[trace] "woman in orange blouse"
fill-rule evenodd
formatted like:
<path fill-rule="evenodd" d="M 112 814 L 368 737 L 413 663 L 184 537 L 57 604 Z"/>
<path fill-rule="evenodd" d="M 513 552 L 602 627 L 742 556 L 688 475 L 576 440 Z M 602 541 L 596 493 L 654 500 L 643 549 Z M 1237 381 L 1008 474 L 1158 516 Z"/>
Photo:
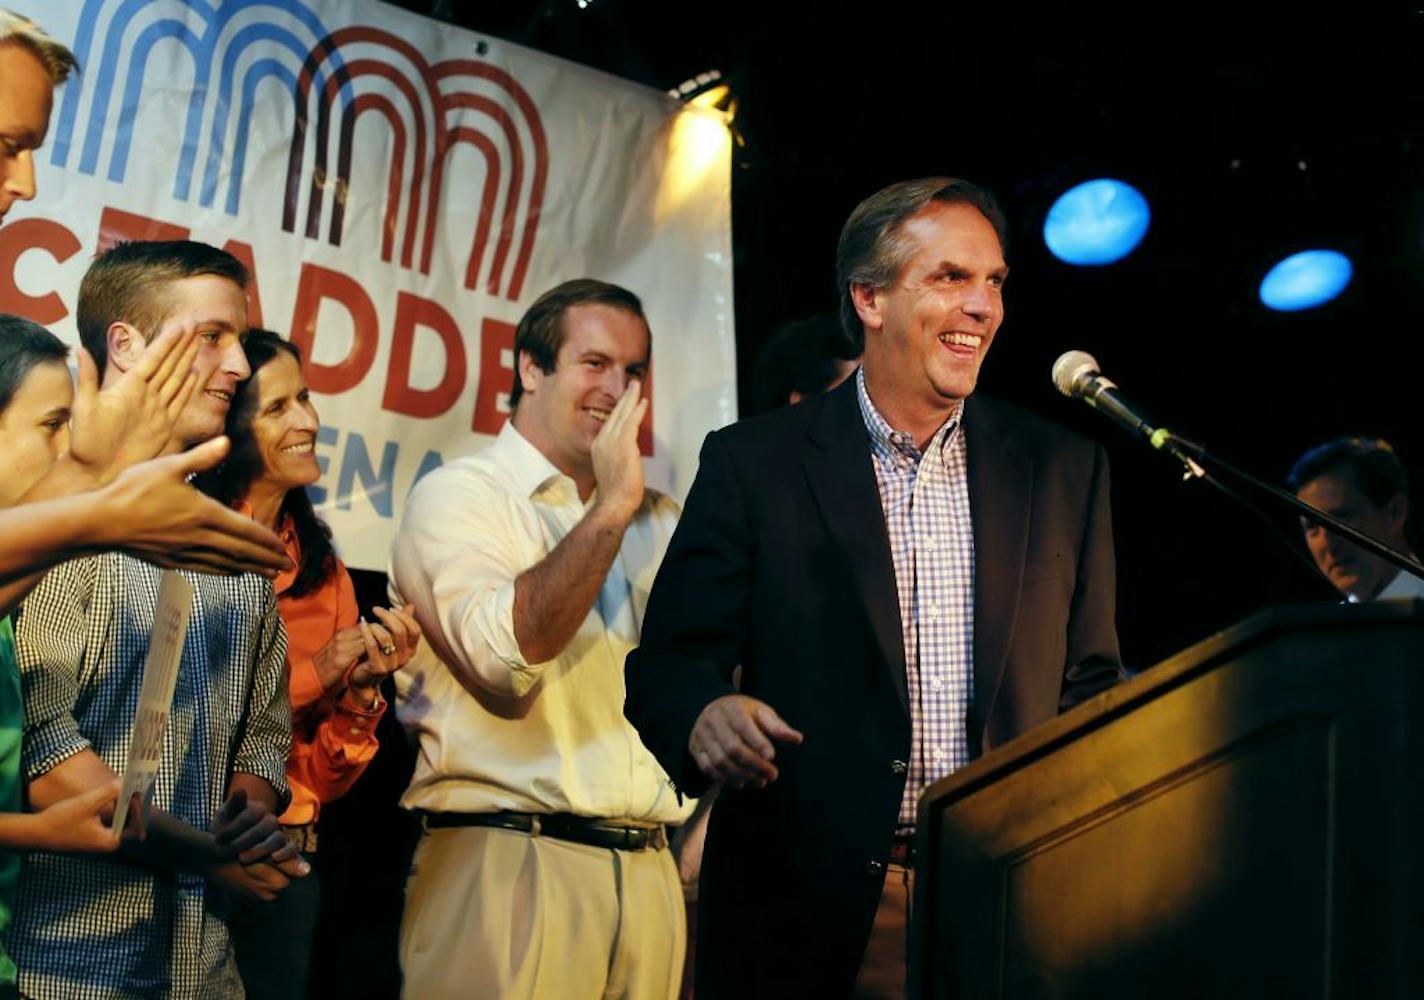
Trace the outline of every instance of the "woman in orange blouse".
<path fill-rule="evenodd" d="M 226 432 L 233 442 L 229 459 L 198 483 L 206 492 L 242 510 L 280 536 L 295 567 L 274 579 L 279 613 L 286 627 L 293 737 L 287 772 L 292 801 L 279 820 L 299 849 L 316 862 L 316 826 L 321 804 L 342 796 L 360 776 L 378 748 L 374 730 L 386 707 L 378 689 L 384 677 L 410 660 L 421 635 L 410 609 L 372 609 L 378 624 L 359 619 L 351 577 L 334 552 L 328 527 L 317 517 L 304 489 L 321 476 L 313 450 L 319 421 L 302 373 L 299 350 L 272 332 L 253 329 L 243 343 L 253 375 L 237 389 L 229 413 Z M 310 877 L 294 883 L 272 903 L 235 902 L 230 924 L 237 959 L 249 998 L 305 998 L 307 974 L 319 903 L 318 866 Z"/>

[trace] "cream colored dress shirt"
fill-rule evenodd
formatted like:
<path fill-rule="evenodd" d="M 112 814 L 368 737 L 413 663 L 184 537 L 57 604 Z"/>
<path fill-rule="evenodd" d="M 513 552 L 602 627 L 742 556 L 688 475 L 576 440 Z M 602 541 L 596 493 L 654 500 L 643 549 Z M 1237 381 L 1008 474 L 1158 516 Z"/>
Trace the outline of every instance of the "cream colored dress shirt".
<path fill-rule="evenodd" d="M 486 450 L 451 462 L 425 476 L 410 494 L 394 543 L 390 572 L 392 600 L 412 603 L 427 640 L 411 663 L 396 674 L 397 716 L 418 744 L 415 771 L 402 803 L 406 808 L 455 812 L 567 812 L 590 817 L 678 823 L 692 811 L 693 800 L 680 799 L 667 776 L 623 715 L 625 655 L 636 645 L 649 592 L 680 512 L 674 500 L 648 489 L 594 605 L 568 646 L 552 661 L 529 664 L 521 654 L 513 628 L 514 580 L 545 557 L 586 513 L 575 486 L 515 429 L 511 420 Z"/>

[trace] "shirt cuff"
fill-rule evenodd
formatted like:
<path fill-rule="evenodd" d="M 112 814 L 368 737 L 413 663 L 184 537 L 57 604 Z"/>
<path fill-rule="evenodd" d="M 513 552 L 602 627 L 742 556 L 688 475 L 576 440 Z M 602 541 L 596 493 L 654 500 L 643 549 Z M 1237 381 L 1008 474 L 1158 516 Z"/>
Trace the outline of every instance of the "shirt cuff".
<path fill-rule="evenodd" d="M 92 749 L 92 744 L 80 733 L 74 720 L 67 715 L 29 727 L 24 732 L 22 762 L 27 781 L 37 779 L 74 755 Z"/>
<path fill-rule="evenodd" d="M 386 708 L 386 701 L 377 689 L 374 704 L 368 709 L 363 707 L 354 700 L 348 687 L 342 693 L 335 703 L 335 710 L 353 723 L 358 721 L 372 725 L 383 716 Z"/>
<path fill-rule="evenodd" d="M 498 587 L 491 596 L 491 606 L 481 618 L 480 625 L 491 651 L 511 669 L 517 672 L 530 670 L 531 665 L 524 656 L 516 638 L 513 617 L 516 583 L 511 580 Z"/>
<path fill-rule="evenodd" d="M 232 764 L 229 775 L 239 773 L 248 774 L 264 780 L 272 787 L 276 796 L 276 808 L 272 811 L 279 816 L 284 812 L 290 803 L 291 795 L 286 776 L 286 763 L 285 758 L 278 762 L 273 760 L 239 755 Z"/>

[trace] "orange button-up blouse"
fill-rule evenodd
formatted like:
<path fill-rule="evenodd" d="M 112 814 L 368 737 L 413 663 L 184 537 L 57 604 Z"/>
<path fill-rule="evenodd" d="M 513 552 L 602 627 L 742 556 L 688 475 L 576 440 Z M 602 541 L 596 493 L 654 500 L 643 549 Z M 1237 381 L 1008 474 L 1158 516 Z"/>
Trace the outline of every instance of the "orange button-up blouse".
<path fill-rule="evenodd" d="M 293 735 L 287 773 L 292 802 L 278 820 L 284 825 L 302 825 L 317 820 L 321 803 L 337 799 L 350 789 L 377 752 L 376 725 L 387 707 L 379 696 L 373 709 L 365 712 L 350 702 L 339 685 L 335 691 L 323 689 L 313 658 L 338 630 L 357 625 L 358 613 L 353 584 L 345 566 L 338 559 L 334 573 L 315 590 L 300 597 L 286 596 L 297 575 L 294 567 L 273 580 L 279 613 L 288 633 L 288 663 Z M 294 566 L 300 564 L 300 546 L 289 517 L 280 524 L 278 533 Z M 238 509 L 251 516 L 251 507 L 239 500 Z"/>

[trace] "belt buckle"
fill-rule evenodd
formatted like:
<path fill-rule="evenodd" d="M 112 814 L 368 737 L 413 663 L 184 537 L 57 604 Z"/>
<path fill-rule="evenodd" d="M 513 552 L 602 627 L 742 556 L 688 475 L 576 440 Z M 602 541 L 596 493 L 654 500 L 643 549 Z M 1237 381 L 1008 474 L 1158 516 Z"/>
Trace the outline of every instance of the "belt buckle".
<path fill-rule="evenodd" d="M 906 868 L 913 868 L 915 864 L 915 846 L 912 841 L 904 840 L 897 840 L 892 844 L 889 859 L 891 863 Z"/>

